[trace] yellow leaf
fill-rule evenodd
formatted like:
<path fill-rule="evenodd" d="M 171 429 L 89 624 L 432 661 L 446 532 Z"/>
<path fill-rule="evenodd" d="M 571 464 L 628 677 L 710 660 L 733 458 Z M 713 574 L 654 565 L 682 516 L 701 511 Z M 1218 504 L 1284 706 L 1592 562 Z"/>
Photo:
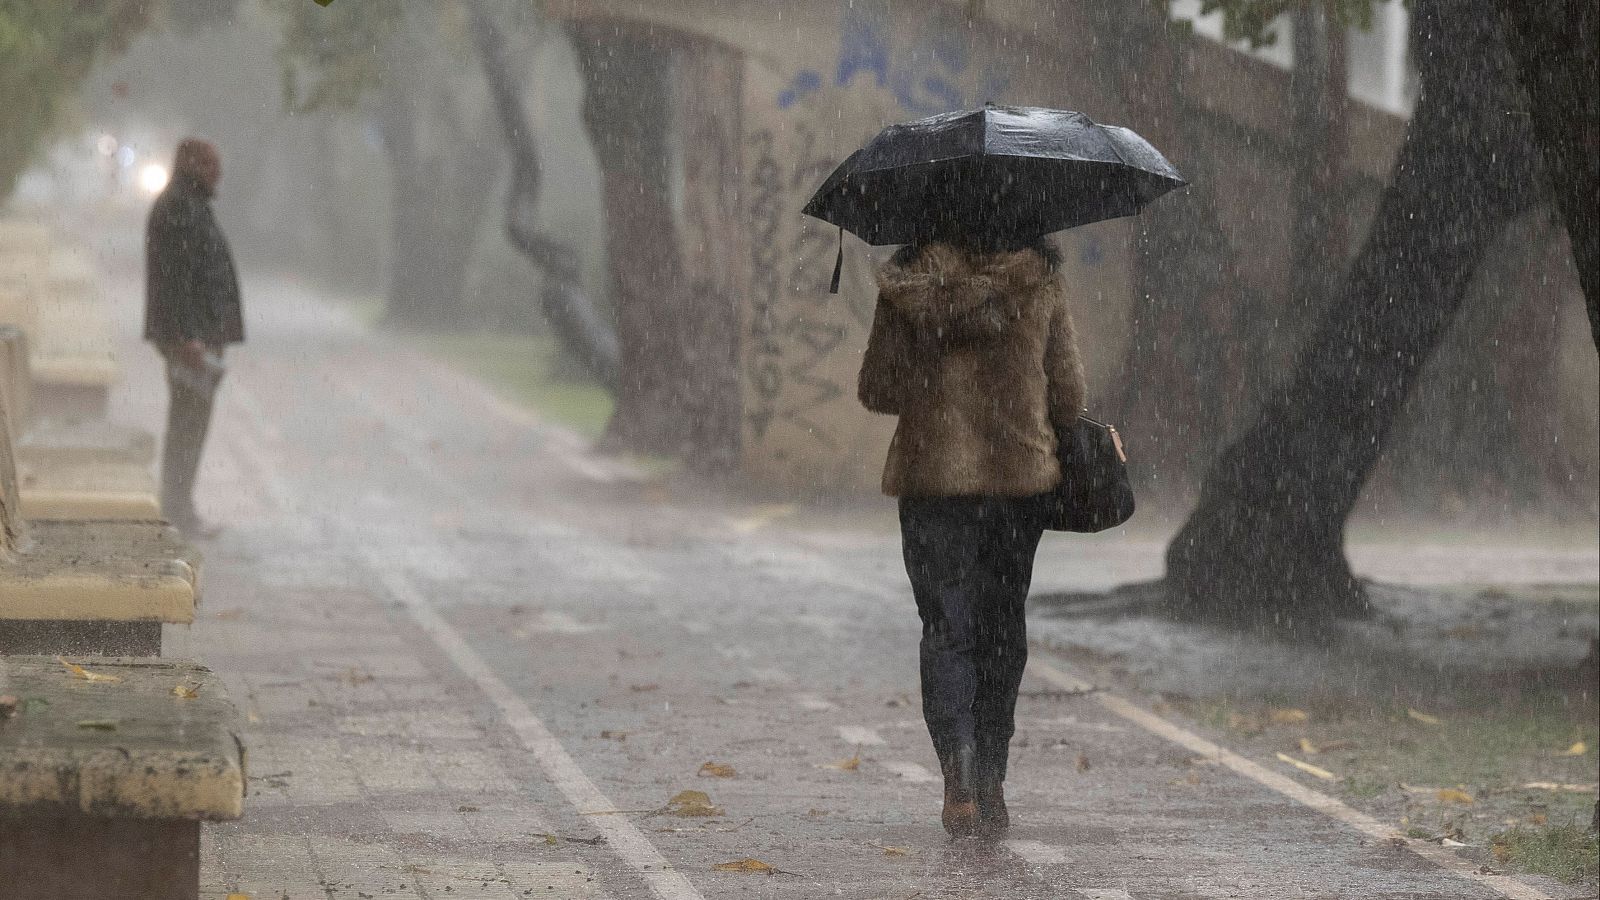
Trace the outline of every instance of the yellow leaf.
<path fill-rule="evenodd" d="M 734 778 L 737 774 L 736 770 L 730 765 L 717 763 L 708 761 L 702 765 L 697 774 L 701 777 Z"/>
<path fill-rule="evenodd" d="M 1582 741 L 1579 741 L 1574 743 L 1565 751 L 1557 755 L 1568 757 L 1576 757 L 1585 755 L 1588 749 L 1586 743 Z"/>
<path fill-rule="evenodd" d="M 1302 737 L 1298 741 L 1301 751 L 1307 755 L 1316 755 L 1320 753 L 1321 749 L 1309 739 Z"/>
<path fill-rule="evenodd" d="M 1425 713 L 1419 711 L 1413 708 L 1407 708 L 1407 714 L 1409 718 L 1427 725 L 1436 726 L 1442 725 L 1443 721 L 1438 717 Z"/>
<path fill-rule="evenodd" d="M 172 690 L 172 694 L 177 697 L 184 699 L 195 699 L 198 695 L 202 685 L 186 682 L 175 685 Z"/>
<path fill-rule="evenodd" d="M 1600 786 L 1594 783 L 1566 783 L 1544 782 L 1530 782 L 1522 785 L 1523 789 L 1578 793 L 1594 793 Z"/>
<path fill-rule="evenodd" d="M 722 809 L 713 805 L 708 795 L 702 791 L 684 790 L 670 799 L 664 811 L 668 814 L 683 817 L 716 817 L 725 814 Z"/>
<path fill-rule="evenodd" d="M 1294 758 L 1279 751 L 1275 756 L 1281 761 L 1287 763 L 1302 771 L 1324 780 L 1331 781 L 1336 780 L 1336 776 L 1327 770 Z"/>
<path fill-rule="evenodd" d="M 250 895 L 243 893 L 230 893 L 226 895 L 225 900 L 251 900 Z"/>
<path fill-rule="evenodd" d="M 1462 804 L 1474 804 L 1474 798 L 1469 794 L 1462 790 L 1451 788 L 1442 788 L 1437 791 L 1436 797 L 1440 802 Z"/>
<path fill-rule="evenodd" d="M 1240 713 L 1230 713 L 1228 717 L 1228 727 L 1243 732 L 1253 734 L 1262 730 L 1262 725 L 1259 719 L 1254 716 Z"/>
<path fill-rule="evenodd" d="M 903 857 L 911 855 L 911 850 L 907 848 L 895 846 L 881 846 L 880 849 L 882 849 L 886 857 Z"/>
<path fill-rule="evenodd" d="M 745 858 L 740 860 L 712 865 L 712 870 L 722 872 L 739 872 L 771 875 L 776 871 L 773 867 L 766 863 L 754 858 Z"/>
<path fill-rule="evenodd" d="M 826 764 L 822 767 L 844 771 L 854 771 L 858 770 L 861 762 L 859 754 L 850 758 Z"/>
<path fill-rule="evenodd" d="M 1271 709 L 1268 717 L 1273 724 L 1284 725 L 1305 723 L 1310 719 L 1309 714 L 1302 710 L 1293 708 Z"/>
<path fill-rule="evenodd" d="M 90 671 L 57 655 L 56 659 L 71 672 L 73 676 L 83 680 L 94 682 L 118 682 L 122 680 L 120 676 L 103 674 Z"/>

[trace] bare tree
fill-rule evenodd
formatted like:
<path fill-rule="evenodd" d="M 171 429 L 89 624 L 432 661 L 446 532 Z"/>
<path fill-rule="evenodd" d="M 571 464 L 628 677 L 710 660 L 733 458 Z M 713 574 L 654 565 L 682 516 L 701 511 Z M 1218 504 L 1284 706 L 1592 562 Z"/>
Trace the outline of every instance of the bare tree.
<path fill-rule="evenodd" d="M 1294 626 L 1334 615 L 1359 615 L 1366 610 L 1366 597 L 1342 553 L 1345 523 L 1421 371 L 1455 317 L 1485 251 L 1512 219 L 1538 202 L 1537 159 L 1526 129 L 1526 102 L 1488 0 L 1418 0 L 1414 46 L 1422 82 L 1416 111 L 1367 240 L 1301 350 L 1292 373 L 1266 400 L 1253 426 L 1220 457 L 1207 478 L 1199 504 L 1167 550 L 1167 598 L 1180 616 Z"/>
<path fill-rule="evenodd" d="M 471 5 L 474 41 L 512 162 L 512 179 L 506 202 L 506 232 L 509 240 L 542 274 L 541 301 L 543 312 L 563 344 L 595 379 L 615 391 L 619 382 L 619 353 L 614 328 L 582 289 L 580 255 L 568 244 L 546 235 L 538 226 L 537 212 L 543 173 L 536 137 L 522 102 L 522 83 L 516 76 L 506 51 L 504 37 L 484 1 L 476 0 Z"/>

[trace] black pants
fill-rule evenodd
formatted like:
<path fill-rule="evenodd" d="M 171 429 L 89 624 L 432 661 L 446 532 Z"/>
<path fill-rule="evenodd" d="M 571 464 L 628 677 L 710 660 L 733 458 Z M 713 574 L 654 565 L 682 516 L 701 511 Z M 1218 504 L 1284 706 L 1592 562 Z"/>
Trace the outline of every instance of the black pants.
<path fill-rule="evenodd" d="M 166 362 L 170 400 L 161 469 L 161 500 L 164 518 L 183 526 L 196 518 L 193 495 L 199 465 L 210 422 L 216 385 L 207 390 L 187 382 L 175 368 L 184 364 L 170 357 Z"/>
<path fill-rule="evenodd" d="M 904 498 L 899 502 L 904 559 L 923 626 L 920 654 L 924 718 L 942 764 L 962 745 L 975 746 L 979 771 L 1003 780 L 1014 726 L 1014 709 L 1028 654 L 1024 608 L 1043 525 L 1036 499 L 987 497 L 979 498 Z"/>

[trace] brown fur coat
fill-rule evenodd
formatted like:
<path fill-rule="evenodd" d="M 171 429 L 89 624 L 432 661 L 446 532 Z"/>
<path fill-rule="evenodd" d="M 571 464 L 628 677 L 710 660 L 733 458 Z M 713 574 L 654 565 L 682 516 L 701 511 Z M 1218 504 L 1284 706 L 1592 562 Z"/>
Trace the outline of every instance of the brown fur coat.
<path fill-rule="evenodd" d="M 898 497 L 1026 496 L 1052 490 L 1060 482 L 1055 426 L 1070 424 L 1084 407 L 1084 378 L 1062 285 L 1050 263 L 1035 249 L 975 256 L 945 244 L 932 244 L 904 266 L 891 262 L 880 268 L 878 304 L 859 379 L 858 398 L 869 410 L 900 416 L 883 475 L 883 492 Z"/>

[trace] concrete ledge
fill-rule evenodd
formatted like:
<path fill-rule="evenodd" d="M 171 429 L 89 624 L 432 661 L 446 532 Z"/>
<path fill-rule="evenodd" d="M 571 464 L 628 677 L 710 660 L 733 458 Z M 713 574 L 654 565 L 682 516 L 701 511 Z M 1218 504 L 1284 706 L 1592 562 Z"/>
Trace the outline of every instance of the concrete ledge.
<path fill-rule="evenodd" d="M 14 444 L 19 467 L 24 469 L 52 464 L 73 465 L 83 463 L 125 463 L 148 467 L 155 458 L 156 442 L 154 436 L 144 429 L 111 423 L 97 419 L 73 420 L 35 420 Z"/>
<path fill-rule="evenodd" d="M 26 519 L 86 519 L 148 520 L 159 519 L 161 514 L 154 478 L 145 466 L 119 462 L 92 462 L 70 463 L 58 459 L 19 465 L 19 490 L 22 516 Z"/>
<path fill-rule="evenodd" d="M 0 569 L 0 619 L 51 621 L 88 621 L 95 620 L 125 622 L 145 621 L 172 624 L 193 623 L 196 597 L 192 571 L 182 561 L 172 561 L 173 571 L 168 573 L 82 573 L 69 570 L 23 574 Z"/>
<path fill-rule="evenodd" d="M 209 669 L 189 661 L 110 658 L 85 661 L 85 667 L 96 674 L 115 676 L 116 681 L 85 681 L 51 656 L 0 656 L 0 693 L 47 701 L 36 708 L 23 707 L 0 727 L 0 831 L 9 833 L 16 819 L 61 816 L 92 816 L 105 819 L 168 820 L 232 820 L 242 816 L 246 782 L 244 752 L 236 733 L 238 715 L 221 682 Z M 173 693 L 180 686 L 192 691 L 192 697 Z M 100 723 L 100 727 L 80 727 L 81 722 Z"/>
<path fill-rule="evenodd" d="M 56 386 L 67 386 L 108 388 L 119 381 L 119 370 L 113 358 L 109 356 L 56 357 L 35 355 L 31 365 L 31 374 L 36 390 L 44 390 Z"/>
<path fill-rule="evenodd" d="M 135 491 L 118 492 L 58 491 L 25 488 L 20 492 L 21 512 L 24 518 L 31 520 L 72 520 L 93 519 L 116 520 L 146 520 L 159 518 L 161 514 L 159 502 L 152 493 Z"/>

